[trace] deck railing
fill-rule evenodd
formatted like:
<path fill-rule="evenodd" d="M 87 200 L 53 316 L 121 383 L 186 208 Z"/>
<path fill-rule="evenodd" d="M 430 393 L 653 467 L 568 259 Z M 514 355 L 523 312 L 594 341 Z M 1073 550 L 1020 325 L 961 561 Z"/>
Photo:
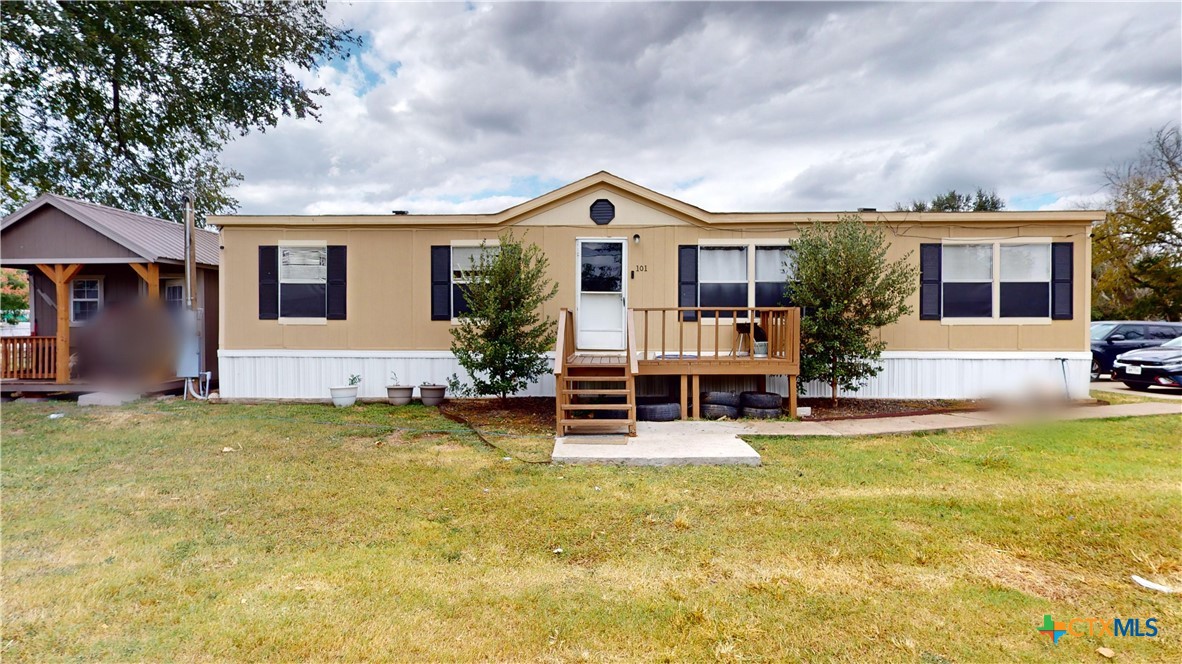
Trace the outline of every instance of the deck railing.
<path fill-rule="evenodd" d="M 56 337 L 0 337 L 0 379 L 51 380 L 56 378 Z"/>
<path fill-rule="evenodd" d="M 705 308 L 701 307 L 666 307 L 662 308 L 635 308 L 629 310 L 629 317 L 640 329 L 640 342 L 634 347 L 642 362 L 782 363 L 788 365 L 799 365 L 800 309 L 792 307 Z M 757 330 L 766 336 L 767 353 L 756 352 Z"/>

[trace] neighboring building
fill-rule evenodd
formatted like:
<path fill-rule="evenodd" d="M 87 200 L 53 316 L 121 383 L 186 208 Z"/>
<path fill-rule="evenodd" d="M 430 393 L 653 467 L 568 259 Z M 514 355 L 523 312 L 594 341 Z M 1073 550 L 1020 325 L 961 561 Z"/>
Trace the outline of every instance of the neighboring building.
<path fill-rule="evenodd" d="M 25 269 L 30 277 L 31 337 L 3 339 L 2 367 L 3 391 L 80 391 L 92 388 L 73 379 L 67 365 L 71 354 L 77 355 L 80 341 L 85 338 L 87 325 L 111 306 L 148 299 L 161 299 L 168 307 L 184 307 L 184 229 L 180 224 L 52 194 L 44 194 L 0 221 L 0 266 Z M 218 265 L 218 233 L 197 228 L 194 238 L 197 262 L 196 305 L 201 314 L 201 370 L 217 373 Z M 166 380 L 158 386 L 179 386 L 179 381 Z"/>
<path fill-rule="evenodd" d="M 751 341 L 734 337 L 746 325 L 729 315 L 733 309 L 782 306 L 783 283 L 790 278 L 791 245 L 802 223 L 835 221 L 840 213 L 712 213 L 602 172 L 498 213 L 457 215 L 215 216 L 207 220 L 221 229 L 223 243 L 220 346 L 222 398 L 324 399 L 330 385 L 342 384 L 350 374 L 362 374 L 362 397 L 380 398 L 391 370 L 405 383 L 442 382 L 461 370 L 450 351 L 450 330 L 464 306 L 462 271 L 483 240 L 492 244 L 508 230 L 543 248 L 560 291 L 545 309 L 552 318 L 569 308 L 578 351 L 622 356 L 627 347 L 643 362 L 678 361 L 686 366 L 660 374 L 703 376 L 700 387 L 752 388 L 761 381 L 738 365 Z M 891 259 L 908 253 L 923 272 L 910 303 L 915 313 L 880 331 L 887 344 L 883 370 L 858 395 L 903 398 L 980 397 L 1037 383 L 1086 398 L 1089 375 L 1090 227 L 1103 211 L 953 213 L 862 212 L 863 219 L 888 227 Z M 637 376 L 639 393 L 666 394 L 687 389 L 659 375 L 646 380 L 643 365 Z M 529 394 L 555 394 L 554 376 L 546 376 Z M 701 307 L 679 322 L 677 313 L 642 309 Z M 789 382 L 772 375 L 766 385 L 785 394 Z"/>

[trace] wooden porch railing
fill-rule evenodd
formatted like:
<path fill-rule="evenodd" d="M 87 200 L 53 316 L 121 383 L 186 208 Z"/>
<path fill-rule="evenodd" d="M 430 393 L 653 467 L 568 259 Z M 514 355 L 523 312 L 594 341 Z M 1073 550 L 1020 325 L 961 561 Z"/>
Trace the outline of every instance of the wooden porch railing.
<path fill-rule="evenodd" d="M 641 331 L 638 349 L 642 362 L 742 363 L 799 365 L 800 309 L 793 307 L 706 308 L 700 307 L 666 307 L 662 308 L 635 308 L 629 310 L 630 323 L 638 319 Z M 755 326 L 767 336 L 767 354 L 755 355 Z M 694 314 L 694 320 L 686 320 L 688 314 Z"/>
<path fill-rule="evenodd" d="M 566 372 L 567 359 L 576 349 L 574 320 L 572 311 L 564 308 L 560 310 L 557 322 L 557 329 L 554 364 L 555 388 L 556 422 L 561 423 L 564 418 L 563 405 L 569 402 L 565 393 L 563 376 Z M 559 435 L 564 433 L 560 423 L 558 427 Z"/>
<path fill-rule="evenodd" d="M 56 379 L 56 337 L 0 337 L 0 379 L 51 380 Z"/>

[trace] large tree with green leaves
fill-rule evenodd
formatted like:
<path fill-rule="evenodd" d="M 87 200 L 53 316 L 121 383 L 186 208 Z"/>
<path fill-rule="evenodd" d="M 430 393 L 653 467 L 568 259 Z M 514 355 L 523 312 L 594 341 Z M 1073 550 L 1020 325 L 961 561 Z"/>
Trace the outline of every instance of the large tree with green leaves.
<path fill-rule="evenodd" d="M 6 2 L 0 16 L 4 45 L 0 92 L 0 159 L 0 205 L 8 212 L 42 191 L 57 192 L 164 218 L 176 218 L 183 189 L 194 188 L 199 215 L 232 211 L 237 203 L 228 190 L 242 176 L 218 163 L 219 151 L 233 136 L 274 126 L 281 114 L 315 118 L 324 89 L 309 89 L 297 79 L 298 70 L 312 70 L 325 58 L 344 53 L 359 40 L 350 32 L 326 23 L 324 2 L 195 1 L 191 2 L 61 2 L 57 1 Z"/>
<path fill-rule="evenodd" d="M 556 295 L 558 286 L 547 277 L 548 260 L 538 245 L 524 243 L 509 232 L 501 236 L 497 247 L 482 246 L 483 250 L 473 257 L 469 269 L 464 271 L 465 297 L 469 310 L 460 316 L 459 325 L 452 328 L 452 350 L 472 381 L 470 385 L 462 384 L 454 375 L 449 385 L 454 393 L 478 396 L 494 395 L 503 398 L 526 387 L 549 369 L 546 354 L 554 346 L 556 322 L 543 314 L 542 306 Z"/>
<path fill-rule="evenodd" d="M 917 288 L 918 270 L 909 262 L 910 254 L 891 262 L 886 259 L 889 246 L 883 227 L 866 225 L 859 215 L 843 215 L 835 224 L 817 223 L 802 228 L 800 238 L 795 244 L 796 254 L 795 275 L 786 288 L 789 300 L 807 312 L 801 321 L 801 384 L 819 379 L 831 385 L 831 402 L 836 405 L 839 388 L 855 391 L 880 371 L 879 359 L 886 344 L 874 334 L 878 329 L 894 322 L 911 311 L 906 301 Z"/>
<path fill-rule="evenodd" d="M 1177 124 L 1159 129 L 1134 161 L 1105 171 L 1111 195 L 1105 220 L 1095 227 L 1093 237 L 1093 319 L 1149 319 L 1182 320 L 1182 137 Z"/>
<path fill-rule="evenodd" d="M 931 201 L 913 200 L 909 205 L 901 203 L 895 203 L 895 211 L 926 212 L 940 212 L 999 211 L 1005 209 L 1005 203 L 994 190 L 987 191 L 978 186 L 974 194 L 960 194 L 954 188 L 945 193 L 934 196 Z"/>

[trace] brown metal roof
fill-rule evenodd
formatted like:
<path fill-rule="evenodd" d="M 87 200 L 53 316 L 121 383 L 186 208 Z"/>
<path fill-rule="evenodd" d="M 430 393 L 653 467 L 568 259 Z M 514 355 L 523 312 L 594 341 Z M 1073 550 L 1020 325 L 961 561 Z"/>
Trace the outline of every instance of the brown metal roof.
<path fill-rule="evenodd" d="M 5 217 L 0 224 L 0 232 L 44 205 L 52 205 L 75 219 L 130 250 L 150 262 L 162 260 L 184 262 L 184 229 L 181 224 L 54 194 L 43 194 L 19 210 Z M 200 264 L 215 266 L 219 264 L 219 233 L 198 228 L 195 235 L 196 260 Z"/>

